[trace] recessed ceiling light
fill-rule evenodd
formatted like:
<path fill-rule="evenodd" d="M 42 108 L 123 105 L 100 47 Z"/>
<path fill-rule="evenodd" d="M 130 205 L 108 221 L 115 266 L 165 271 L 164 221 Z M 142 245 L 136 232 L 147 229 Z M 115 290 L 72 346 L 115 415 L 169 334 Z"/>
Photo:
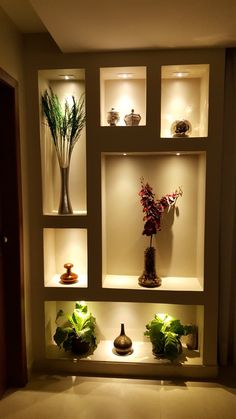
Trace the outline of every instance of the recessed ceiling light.
<path fill-rule="evenodd" d="M 181 72 L 175 72 L 172 74 L 176 77 L 180 78 L 187 77 L 189 74 L 189 72 L 183 72 L 185 71 Z"/>
<path fill-rule="evenodd" d="M 68 80 L 75 79 L 75 76 L 71 74 L 67 74 L 69 75 L 59 75 L 59 77 L 65 80 Z"/>
<path fill-rule="evenodd" d="M 117 73 L 117 76 L 120 78 L 127 79 L 128 78 L 132 78 L 134 75 L 134 73 Z"/>

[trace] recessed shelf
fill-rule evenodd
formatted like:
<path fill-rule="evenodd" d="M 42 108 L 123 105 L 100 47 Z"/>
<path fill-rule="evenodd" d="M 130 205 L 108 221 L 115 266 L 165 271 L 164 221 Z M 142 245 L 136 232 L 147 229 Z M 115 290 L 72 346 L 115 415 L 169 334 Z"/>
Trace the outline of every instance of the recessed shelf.
<path fill-rule="evenodd" d="M 162 66 L 161 77 L 161 138 L 169 138 L 175 136 L 180 138 L 183 134 L 183 127 L 173 133 L 171 129 L 175 121 L 186 120 L 190 122 L 191 130 L 189 134 L 189 138 L 194 137 L 208 137 L 208 113 L 209 91 L 209 64 L 196 64 L 194 65 L 180 65 Z"/>
<path fill-rule="evenodd" d="M 40 116 L 40 132 L 41 152 L 42 174 L 43 198 L 43 214 L 48 215 L 57 215 L 59 206 L 61 181 L 60 174 L 60 170 L 56 152 L 49 128 L 46 123 L 45 117 L 41 111 Z M 72 101 L 72 96 L 74 96 L 75 100 L 79 100 L 80 96 L 85 92 L 85 71 L 82 69 L 59 69 L 57 70 L 41 70 L 38 72 L 39 86 L 39 105 L 41 110 L 41 96 L 45 91 L 51 88 L 58 97 L 63 110 L 66 99 L 70 105 Z M 71 157 L 69 175 L 69 192 L 73 213 L 75 215 L 82 215 L 87 213 L 86 182 L 86 131 L 84 127 L 78 141 L 75 145 L 72 152 Z"/>
<path fill-rule="evenodd" d="M 79 359 L 79 362 L 84 360 L 88 361 L 130 363 L 147 363 L 165 365 L 170 365 L 171 363 L 168 359 L 155 357 L 152 352 L 152 345 L 148 338 L 144 335 L 146 328 L 146 324 L 154 318 L 155 313 L 167 313 L 175 317 L 180 320 L 182 324 L 195 324 L 198 328 L 198 348 L 195 350 L 187 350 L 184 335 L 181 339 L 183 346 L 183 352 L 174 362 L 175 364 L 192 365 L 202 365 L 202 349 L 204 317 L 204 306 L 192 305 L 160 304 L 154 303 L 97 302 L 87 302 L 89 310 L 96 319 L 96 333 L 98 345 L 93 354 L 87 357 Z M 72 360 L 77 361 L 78 357 L 70 352 L 66 352 L 56 346 L 53 337 L 56 328 L 55 321 L 57 312 L 62 309 L 67 313 L 71 314 L 75 306 L 75 302 L 47 301 L 45 304 L 45 321 L 46 353 L 47 357 L 51 359 Z M 115 353 L 113 349 L 113 342 L 120 332 L 120 323 L 124 323 L 126 335 L 131 338 L 133 351 L 130 355 L 120 356 Z"/>
<path fill-rule="evenodd" d="M 152 350 L 151 344 L 148 342 L 142 342 L 134 341 L 132 345 L 133 351 L 130 355 L 120 356 L 114 353 L 113 346 L 113 341 L 99 341 L 98 346 L 92 355 L 90 355 L 85 358 L 79 358 L 72 354 L 59 349 L 56 345 L 51 345 L 46 348 L 46 352 L 47 358 L 55 359 L 72 360 L 75 362 L 90 361 L 106 362 L 133 363 L 149 363 L 159 365 L 173 365 L 173 364 L 170 360 L 162 358 L 158 358 L 153 355 Z M 178 359 L 174 364 L 176 365 L 182 364 L 183 365 L 202 365 L 202 358 L 198 350 L 189 350 L 183 346 L 183 352 Z"/>
<path fill-rule="evenodd" d="M 88 286 L 87 269 L 87 229 L 53 228 L 46 228 L 44 231 L 44 283 L 45 287 L 75 287 L 82 288 Z M 74 265 L 71 271 L 78 275 L 78 282 L 71 284 L 62 284 L 59 277 L 66 272 L 64 265 L 66 263 L 71 263 Z"/>
<path fill-rule="evenodd" d="M 203 291 L 202 285 L 199 278 L 189 277 L 162 277 L 162 284 L 158 287 L 152 289 L 158 291 Z M 103 282 L 103 288 L 125 289 L 146 290 L 150 290 L 150 288 L 146 288 L 142 287 L 138 284 L 138 277 L 129 275 L 130 276 L 120 275 L 106 275 Z"/>
<path fill-rule="evenodd" d="M 101 126 L 110 126 L 107 120 L 108 114 L 112 108 L 117 112 L 119 112 L 119 119 L 115 126 L 126 126 L 124 119 L 126 115 L 129 115 L 133 109 L 135 114 L 140 115 L 141 119 L 139 123 L 140 126 L 146 125 L 146 67 L 112 67 L 108 68 L 100 68 L 100 122 Z"/>
<path fill-rule="evenodd" d="M 179 198 L 174 209 L 162 215 L 161 226 L 161 231 L 154 236 L 152 245 L 156 248 L 156 270 L 159 277 L 164 278 L 161 289 L 170 290 L 183 290 L 186 285 L 186 290 L 202 291 L 204 284 L 204 231 L 205 199 L 205 153 L 181 153 L 180 157 L 174 153 L 138 154 L 130 154 L 124 157 L 117 154 L 102 154 L 102 201 L 103 269 L 103 287 L 114 288 L 138 289 L 137 279 L 144 271 L 144 251 L 149 245 L 150 237 L 142 235 L 143 229 L 143 210 L 138 193 L 140 189 L 140 178 L 143 177 L 153 188 L 156 198 L 160 198 L 168 193 L 172 193 L 180 186 L 183 191 L 183 196 Z"/>

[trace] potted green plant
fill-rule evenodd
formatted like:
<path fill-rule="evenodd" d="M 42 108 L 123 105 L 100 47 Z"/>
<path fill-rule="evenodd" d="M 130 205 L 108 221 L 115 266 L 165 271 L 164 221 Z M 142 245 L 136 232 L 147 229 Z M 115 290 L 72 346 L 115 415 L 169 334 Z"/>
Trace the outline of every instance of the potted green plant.
<path fill-rule="evenodd" d="M 187 335 L 192 332 L 192 325 L 182 325 L 180 321 L 171 316 L 167 314 L 159 313 L 161 314 L 155 314 L 154 319 L 149 322 L 146 326 L 146 330 L 144 333 L 144 335 L 149 337 L 152 344 L 153 349 L 153 353 L 157 356 L 166 358 L 172 361 L 180 355 L 182 351 L 181 336 Z"/>
<path fill-rule="evenodd" d="M 59 310 L 57 314 L 56 321 L 57 326 L 56 331 L 53 337 L 55 342 L 60 349 L 62 348 L 66 351 L 70 351 L 76 355 L 85 356 L 89 354 L 93 353 L 97 346 L 97 341 L 95 332 L 96 320 L 88 309 L 87 303 L 83 302 L 75 302 L 75 308 L 70 316 L 70 314 L 66 314 L 63 310 Z"/>
<path fill-rule="evenodd" d="M 47 121 L 55 148 L 60 169 L 61 179 L 61 185 L 60 200 L 58 212 L 60 214 L 73 214 L 72 208 L 69 195 L 69 174 L 70 162 L 73 149 L 78 140 L 85 125 L 86 120 L 85 109 L 84 95 L 83 93 L 77 101 L 73 95 L 71 107 L 66 99 L 63 109 L 58 97 L 50 87 L 49 91 L 46 89 L 44 93 L 41 97 L 42 109 Z"/>

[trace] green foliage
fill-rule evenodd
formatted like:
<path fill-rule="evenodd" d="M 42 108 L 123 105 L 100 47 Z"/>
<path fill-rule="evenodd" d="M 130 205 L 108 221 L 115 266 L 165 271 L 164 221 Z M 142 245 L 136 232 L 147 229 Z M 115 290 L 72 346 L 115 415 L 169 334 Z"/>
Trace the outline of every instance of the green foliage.
<path fill-rule="evenodd" d="M 179 320 L 172 317 L 167 314 L 155 314 L 154 319 L 149 322 L 146 326 L 146 330 L 144 333 L 144 335 L 149 337 L 151 342 L 153 346 L 153 353 L 160 356 L 164 356 L 172 361 L 177 358 L 182 351 L 182 347 L 180 339 L 181 336 L 189 334 L 192 330 L 192 326 L 183 326 Z"/>
<path fill-rule="evenodd" d="M 76 336 L 81 339 L 79 341 L 84 342 L 89 344 L 92 352 L 97 346 L 97 344 L 95 332 L 96 320 L 89 311 L 88 307 L 85 303 L 81 302 L 76 302 L 75 307 L 72 314 L 68 314 L 61 310 L 58 311 L 56 319 L 57 328 L 53 338 L 59 348 L 62 348 L 66 351 L 71 351 L 73 342 Z"/>
<path fill-rule="evenodd" d="M 51 87 L 48 92 L 47 89 L 41 97 L 42 109 L 47 121 L 56 150 L 59 163 L 61 167 L 67 167 L 70 160 L 72 151 L 80 136 L 81 132 L 85 125 L 86 120 L 84 94 L 81 95 L 78 101 L 76 101 L 74 96 L 72 96 L 72 103 L 71 107 L 66 99 L 63 109 L 59 100 L 58 96 L 54 93 Z"/>

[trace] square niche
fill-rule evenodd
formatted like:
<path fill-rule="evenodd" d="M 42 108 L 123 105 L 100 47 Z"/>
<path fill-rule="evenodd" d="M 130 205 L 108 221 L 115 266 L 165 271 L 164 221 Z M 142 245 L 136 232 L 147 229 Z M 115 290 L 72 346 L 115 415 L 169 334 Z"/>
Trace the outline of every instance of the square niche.
<path fill-rule="evenodd" d="M 153 367 L 163 364 L 171 365 L 171 361 L 165 358 L 158 358 L 153 355 L 152 350 L 152 345 L 148 337 L 144 336 L 147 324 L 154 319 L 155 314 L 167 314 L 176 318 L 184 325 L 194 324 L 197 329 L 197 339 L 195 348 L 191 350 L 187 348 L 187 337 L 182 336 L 181 340 L 183 348 L 183 352 L 179 357 L 178 362 L 185 365 L 202 365 L 203 359 L 204 307 L 200 305 L 188 305 L 145 303 L 117 302 L 96 302 L 86 301 L 89 310 L 96 320 L 96 327 L 95 331 L 98 343 L 94 353 L 89 355 L 85 358 L 81 358 L 80 362 L 86 361 L 107 362 L 138 363 L 153 364 Z M 69 301 L 45 301 L 45 330 L 46 350 L 47 358 L 54 359 L 76 360 L 76 355 L 58 348 L 53 338 L 56 328 L 55 320 L 59 310 L 63 310 L 65 313 L 72 314 L 75 307 L 75 302 Z M 127 356 L 119 356 L 115 353 L 113 343 L 115 339 L 120 333 L 122 323 L 124 324 L 125 332 L 132 342 L 132 352 Z"/>
<path fill-rule="evenodd" d="M 86 288 L 88 285 L 87 270 L 87 229 L 55 228 L 44 228 L 44 283 L 45 287 L 75 287 Z M 60 276 L 66 272 L 66 268 L 63 265 L 70 262 L 73 266 L 70 270 L 78 276 L 78 281 L 72 284 L 63 284 L 61 281 Z"/>
<path fill-rule="evenodd" d="M 146 126 L 146 67 L 112 67 L 110 68 L 100 68 L 100 122 L 101 126 L 134 126 L 138 123 L 139 126 Z M 128 118 L 125 116 L 131 116 Z"/>
<path fill-rule="evenodd" d="M 53 92 L 58 96 L 63 112 L 66 100 L 70 107 L 73 103 L 73 96 L 77 102 L 85 92 L 85 71 L 82 69 L 59 69 L 57 70 L 41 70 L 38 72 L 39 92 L 40 126 L 41 162 L 42 172 L 43 211 L 43 214 L 57 215 L 59 211 L 59 207 L 61 183 L 61 175 L 55 146 L 44 114 L 42 110 L 41 97 L 46 90 L 53 89 Z M 84 127 L 77 142 L 74 147 L 71 156 L 69 172 L 69 195 L 71 203 L 73 215 L 84 215 L 87 213 L 86 192 L 86 129 Z M 61 146 L 61 155 L 66 153 L 66 147 Z"/>
<path fill-rule="evenodd" d="M 196 64 L 194 65 L 180 65 L 162 66 L 161 71 L 161 138 L 179 138 L 208 137 L 208 116 L 209 94 L 209 64 Z"/>
<path fill-rule="evenodd" d="M 183 193 L 169 213 L 166 209 L 161 218 L 161 230 L 152 238 L 152 245 L 156 250 L 156 274 L 162 278 L 162 286 L 151 290 L 194 291 L 203 291 L 204 281 L 204 241 L 205 219 L 205 153 L 166 153 L 144 154 L 103 154 L 102 159 L 102 216 L 103 288 L 114 288 L 147 290 L 138 284 L 138 279 L 144 269 L 144 251 L 150 244 L 150 237 L 142 234 L 144 225 L 143 218 L 144 214 L 139 195 L 141 187 L 140 179 L 144 177 L 144 183 L 148 182 L 152 188 L 156 199 L 160 199 L 164 195 L 174 193 L 180 186 Z"/>

